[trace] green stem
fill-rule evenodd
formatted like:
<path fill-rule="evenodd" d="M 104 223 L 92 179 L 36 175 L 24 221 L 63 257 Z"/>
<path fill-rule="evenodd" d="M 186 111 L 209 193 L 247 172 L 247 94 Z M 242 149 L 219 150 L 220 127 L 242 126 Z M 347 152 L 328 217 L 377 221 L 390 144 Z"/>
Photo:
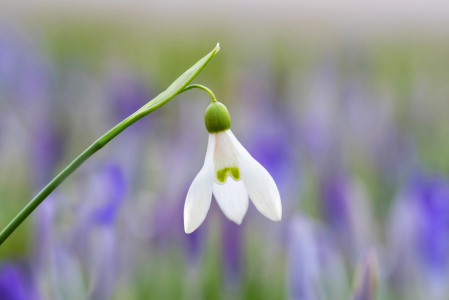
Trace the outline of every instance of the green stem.
<path fill-rule="evenodd" d="M 67 167 L 58 175 L 38 194 L 28 203 L 25 207 L 5 228 L 0 234 L 0 245 L 5 241 L 26 218 L 39 206 L 41 202 L 73 172 L 85 161 L 102 147 L 97 141 L 88 148 L 80 155 Z"/>
<path fill-rule="evenodd" d="M 84 162 L 120 133 L 135 122 L 158 108 L 157 106 L 148 109 L 136 115 L 132 115 L 114 127 L 96 141 L 81 154 L 61 172 L 44 188 L 28 203 L 25 207 L 5 228 L 0 234 L 0 246 L 15 230 L 43 201 L 48 195 L 52 192 L 71 174 Z"/>
<path fill-rule="evenodd" d="M 128 127 L 137 121 L 160 107 L 180 93 L 194 87 L 200 88 L 208 92 L 212 96 L 212 101 L 216 101 L 212 92 L 208 89 L 202 86 L 197 85 L 187 86 L 198 74 L 219 50 L 219 43 L 215 48 L 179 77 L 165 90 L 133 114 L 110 130 L 95 142 L 80 155 L 67 167 L 60 173 L 42 190 L 29 202 L 26 206 L 5 228 L 0 234 L 0 246 L 15 230 L 43 201 L 49 194 L 53 191 L 71 174 L 85 161 Z"/>
<path fill-rule="evenodd" d="M 201 89 L 205 91 L 210 95 L 212 102 L 217 102 L 216 99 L 216 98 L 212 91 L 206 87 L 198 84 L 193 84 L 185 87 L 180 93 L 181 93 L 188 90 L 193 88 L 197 88 Z"/>
<path fill-rule="evenodd" d="M 160 107 L 162 104 L 153 106 L 144 107 L 114 127 L 97 140 L 73 161 L 30 201 L 25 207 L 5 228 L 0 234 L 0 246 L 35 209 L 70 175 L 83 163 L 90 157 L 128 127 L 137 121 Z M 217 101 L 211 90 L 206 87 L 196 84 L 187 86 L 176 94 L 179 94 L 193 88 L 199 88 L 209 93 L 212 99 L 212 103 Z"/>

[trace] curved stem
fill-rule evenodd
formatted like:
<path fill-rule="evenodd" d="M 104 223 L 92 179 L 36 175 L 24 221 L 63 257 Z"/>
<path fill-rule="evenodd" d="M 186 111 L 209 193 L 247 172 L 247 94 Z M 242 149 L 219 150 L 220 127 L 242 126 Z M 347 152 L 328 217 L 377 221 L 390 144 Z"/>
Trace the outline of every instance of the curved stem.
<path fill-rule="evenodd" d="M 39 206 L 42 201 L 72 173 L 85 161 L 102 147 L 97 141 L 88 148 L 80 155 L 68 166 L 59 174 L 27 204 L 23 210 L 10 222 L 0 234 L 0 245 L 5 241 L 26 218 Z"/>
<path fill-rule="evenodd" d="M 5 228 L 0 234 L 0 246 L 15 230 L 45 199 L 51 193 L 70 175 L 85 161 L 128 127 L 137 121 L 160 107 L 161 106 L 151 106 L 149 107 L 138 111 L 111 129 L 90 146 L 62 171 L 45 187 L 28 203 L 25 207 Z M 184 87 L 178 94 L 193 88 L 199 88 L 208 92 L 211 97 L 213 103 L 217 101 L 212 91 L 206 87 L 196 84 L 195 84 Z"/>
<path fill-rule="evenodd" d="M 193 84 L 185 87 L 180 93 L 181 93 L 188 90 L 193 88 L 197 88 L 201 89 L 205 91 L 210 95 L 212 102 L 217 102 L 216 99 L 216 98 L 212 91 L 208 88 L 204 86 L 197 84 Z"/>
<path fill-rule="evenodd" d="M 53 191 L 71 174 L 85 161 L 128 127 L 137 121 L 160 107 L 177 95 L 192 88 L 200 88 L 208 92 L 211 97 L 213 102 L 216 102 L 215 95 L 207 88 L 200 85 L 193 85 L 187 86 L 198 74 L 204 67 L 220 49 L 219 43 L 213 50 L 175 80 L 165 91 L 161 93 L 133 114 L 107 132 L 90 146 L 61 172 L 44 188 L 28 203 L 25 207 L 5 228 L 0 234 L 0 246 L 15 230 L 44 200 L 49 194 Z"/>
<path fill-rule="evenodd" d="M 52 192 L 70 175 L 84 162 L 121 132 L 134 123 L 158 108 L 157 106 L 150 108 L 139 114 L 130 116 L 126 119 L 114 127 L 96 141 L 90 146 L 62 171 L 45 187 L 28 203 L 25 207 L 5 228 L 0 234 L 0 246 L 26 218 L 37 208 L 48 195 Z"/>

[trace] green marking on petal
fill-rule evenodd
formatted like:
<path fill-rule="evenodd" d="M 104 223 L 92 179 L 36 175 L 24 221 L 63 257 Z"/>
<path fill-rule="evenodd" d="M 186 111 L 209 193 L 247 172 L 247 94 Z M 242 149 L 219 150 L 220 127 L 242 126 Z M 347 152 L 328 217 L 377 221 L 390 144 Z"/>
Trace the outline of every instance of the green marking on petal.
<path fill-rule="evenodd" d="M 217 170 L 217 179 L 218 181 L 223 183 L 226 181 L 227 173 L 229 172 L 232 177 L 236 180 L 240 179 L 240 172 L 238 167 L 227 167 L 222 169 L 221 168 L 218 172 Z"/>

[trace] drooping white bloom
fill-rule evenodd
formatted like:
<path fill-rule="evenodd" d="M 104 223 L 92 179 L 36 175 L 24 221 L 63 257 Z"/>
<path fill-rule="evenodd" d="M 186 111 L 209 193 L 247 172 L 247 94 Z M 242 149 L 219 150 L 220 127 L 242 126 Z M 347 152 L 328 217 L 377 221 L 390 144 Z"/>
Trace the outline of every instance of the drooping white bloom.
<path fill-rule="evenodd" d="M 225 130 L 216 126 L 212 130 L 208 126 L 208 111 L 206 111 L 206 127 L 210 133 L 204 165 L 194 180 L 188 191 L 184 209 L 184 225 L 186 233 L 190 233 L 199 227 L 204 220 L 208 212 L 213 194 L 225 216 L 240 225 L 247 211 L 250 198 L 258 210 L 265 216 L 274 221 L 280 221 L 282 216 L 282 210 L 279 192 L 273 179 L 264 167 L 255 160 L 239 142 L 229 128 L 230 122 L 224 126 Z M 221 103 L 212 103 L 211 105 L 222 105 Z M 215 120 L 215 116 L 211 117 Z"/>

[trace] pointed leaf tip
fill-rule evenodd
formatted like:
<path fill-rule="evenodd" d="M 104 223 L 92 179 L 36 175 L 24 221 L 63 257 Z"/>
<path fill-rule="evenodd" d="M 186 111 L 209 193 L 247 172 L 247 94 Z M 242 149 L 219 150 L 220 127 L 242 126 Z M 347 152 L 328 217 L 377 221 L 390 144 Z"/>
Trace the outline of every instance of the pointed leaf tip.
<path fill-rule="evenodd" d="M 128 118 L 131 119 L 136 116 L 141 116 L 146 115 L 151 107 L 152 111 L 158 108 L 163 105 L 183 90 L 198 74 L 214 56 L 220 48 L 218 43 L 217 46 L 208 54 L 201 59 L 189 69 L 186 71 L 171 84 L 165 91 L 161 93 L 141 108 L 135 113 Z"/>

